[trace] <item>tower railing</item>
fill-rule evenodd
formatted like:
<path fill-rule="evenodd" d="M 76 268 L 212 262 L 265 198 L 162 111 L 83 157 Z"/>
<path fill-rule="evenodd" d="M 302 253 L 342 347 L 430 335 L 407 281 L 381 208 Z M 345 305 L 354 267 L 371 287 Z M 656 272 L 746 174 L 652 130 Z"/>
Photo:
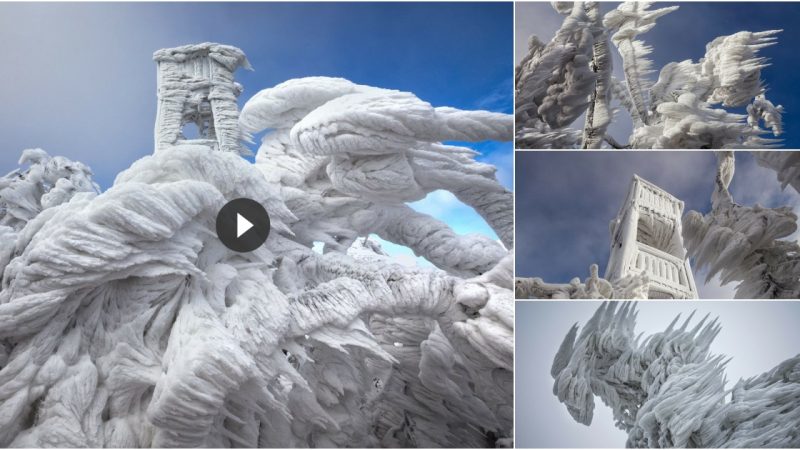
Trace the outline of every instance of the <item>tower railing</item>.
<path fill-rule="evenodd" d="M 692 294 L 687 275 L 685 261 L 672 255 L 642 243 L 637 243 L 636 252 L 633 254 L 628 267 L 629 272 L 641 273 L 643 272 L 647 273 L 652 283 L 661 285 L 662 289 L 665 289 L 674 294 L 674 298 L 691 298 Z"/>

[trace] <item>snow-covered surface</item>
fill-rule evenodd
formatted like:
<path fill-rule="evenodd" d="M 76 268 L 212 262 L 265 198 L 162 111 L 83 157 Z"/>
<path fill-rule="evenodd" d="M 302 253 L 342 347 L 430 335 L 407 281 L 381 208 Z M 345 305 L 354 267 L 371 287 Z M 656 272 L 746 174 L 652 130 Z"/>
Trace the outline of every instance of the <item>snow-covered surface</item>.
<path fill-rule="evenodd" d="M 735 382 L 732 388 L 726 386 L 725 368 L 729 360 L 723 355 L 711 355 L 709 347 L 723 325 L 707 317 L 693 324 L 691 315 L 680 324 L 680 315 L 662 332 L 643 337 L 635 332 L 637 312 L 634 302 L 609 302 L 601 305 L 579 333 L 577 324 L 568 331 L 553 360 L 551 371 L 554 380 L 553 392 L 577 422 L 589 425 L 592 421 L 595 397 L 611 408 L 617 426 L 628 434 L 627 447 L 669 448 L 769 448 L 798 447 L 800 443 L 797 427 L 800 417 L 800 355 L 788 359 L 760 375 Z"/>
<path fill-rule="evenodd" d="M 759 50 L 775 43 L 779 30 L 756 32 L 742 31 L 729 36 L 721 36 L 707 44 L 705 56 L 697 62 L 687 60 L 665 64 L 654 83 L 650 76 L 654 71 L 648 56 L 653 50 L 640 37 L 655 26 L 658 18 L 675 10 L 679 6 L 651 9 L 652 2 L 632 1 L 623 3 L 603 16 L 599 15 L 597 2 L 556 2 L 553 7 L 566 16 L 561 27 L 549 43 L 544 44 L 534 35 L 528 40 L 528 52 L 516 69 L 515 86 L 516 148 L 629 148 L 704 149 L 773 147 L 780 143 L 782 106 L 773 104 L 765 98 L 761 70 L 768 65 L 767 59 L 759 55 Z M 616 142 L 606 131 L 616 112 L 616 106 L 622 107 L 633 119 L 633 131 L 627 142 Z M 622 58 L 624 79 L 620 80 L 612 76 L 609 40 Z M 748 115 L 736 114 L 725 109 L 746 106 Z M 583 132 L 571 126 L 585 113 Z"/>
<path fill-rule="evenodd" d="M 185 142 L 162 147 L 118 175 L 112 188 L 99 194 L 87 167 L 37 151 L 25 152 L 22 162 L 31 165 L 0 180 L 0 445 L 36 447 L 243 446 L 321 447 L 364 446 L 491 446 L 512 444 L 513 396 L 512 194 L 496 181 L 493 167 L 474 161 L 472 150 L 440 144 L 442 140 L 475 141 L 512 139 L 512 117 L 500 114 L 434 107 L 407 93 L 356 85 L 343 79 L 307 78 L 287 82 L 257 94 L 242 108 L 241 134 L 266 131 L 254 165 L 219 146 Z M 272 231 L 264 246 L 251 253 L 235 253 L 224 247 L 213 232 L 216 213 L 228 200 L 242 196 L 259 201 L 270 214 Z M 480 235 L 457 236 L 446 224 L 405 205 L 436 189 L 448 190 L 483 215 L 504 244 Z M 410 248 L 438 267 L 422 268 L 396 264 L 376 243 L 364 238 L 372 233 Z M 311 250 L 315 242 L 324 242 L 323 254 Z"/>

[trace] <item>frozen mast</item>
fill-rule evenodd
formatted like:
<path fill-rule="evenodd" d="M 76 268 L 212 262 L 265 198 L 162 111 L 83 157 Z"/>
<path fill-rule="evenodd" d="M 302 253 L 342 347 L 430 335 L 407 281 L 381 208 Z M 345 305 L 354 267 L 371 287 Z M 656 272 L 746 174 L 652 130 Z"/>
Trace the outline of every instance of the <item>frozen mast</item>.
<path fill-rule="evenodd" d="M 698 297 L 696 287 L 686 254 L 681 231 L 681 220 L 684 204 L 662 189 L 634 174 L 625 202 L 617 216 L 610 224 L 611 238 L 611 251 L 605 277 L 613 283 L 632 274 L 644 273 L 649 277 L 648 299 L 693 299 Z"/>
<path fill-rule="evenodd" d="M 246 151 L 240 143 L 242 136 L 238 122 L 237 96 L 242 93 L 242 86 L 234 81 L 233 74 L 238 67 L 251 68 L 243 52 L 235 47 L 211 43 L 204 43 L 159 50 L 152 55 L 158 66 L 158 107 L 155 128 L 156 150 L 162 150 L 168 147 L 185 143 L 206 145 L 218 150 L 241 153 Z M 199 135 L 198 139 L 187 139 L 183 132 L 183 126 L 189 123 L 196 124 Z"/>

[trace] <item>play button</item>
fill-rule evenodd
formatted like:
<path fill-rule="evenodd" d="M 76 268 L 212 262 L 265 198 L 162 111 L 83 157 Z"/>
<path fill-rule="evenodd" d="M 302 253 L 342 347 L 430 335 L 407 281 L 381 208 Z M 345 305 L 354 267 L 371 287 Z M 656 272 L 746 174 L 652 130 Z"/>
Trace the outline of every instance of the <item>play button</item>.
<path fill-rule="evenodd" d="M 247 231 L 253 227 L 253 224 L 241 215 L 237 213 L 236 215 L 237 219 L 237 230 L 236 237 L 238 238 Z"/>
<path fill-rule="evenodd" d="M 219 212 L 216 219 L 216 230 L 218 237 L 223 244 L 230 249 L 239 252 L 250 252 L 262 245 L 268 237 L 270 229 L 270 222 L 268 214 L 261 204 L 248 198 L 238 198 L 227 203 Z"/>

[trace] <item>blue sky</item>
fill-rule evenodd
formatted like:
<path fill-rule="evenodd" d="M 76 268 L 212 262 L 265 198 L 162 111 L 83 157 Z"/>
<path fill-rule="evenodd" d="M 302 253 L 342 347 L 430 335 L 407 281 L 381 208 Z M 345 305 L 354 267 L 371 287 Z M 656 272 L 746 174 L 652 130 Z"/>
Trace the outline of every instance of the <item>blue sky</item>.
<path fill-rule="evenodd" d="M 610 240 L 609 223 L 619 211 L 634 173 L 654 183 L 685 202 L 684 214 L 690 210 L 706 213 L 711 209 L 710 200 L 716 173 L 716 158 L 713 152 L 685 151 L 681 152 L 581 151 L 557 152 L 535 152 L 523 151 L 516 154 L 516 276 L 540 277 L 549 282 L 569 282 L 573 277 L 588 278 L 590 264 L 598 263 L 602 277 L 608 260 Z M 782 192 L 774 171 L 758 166 L 749 152 L 737 152 L 735 174 L 730 188 L 735 200 L 742 205 L 760 204 L 767 207 L 790 206 L 800 213 L 800 195 L 790 187 Z M 695 271 L 695 279 L 702 298 L 731 298 L 734 284 L 720 287 L 717 279 L 705 284 L 705 274 Z"/>
<path fill-rule="evenodd" d="M 763 70 L 762 75 L 767 87 L 767 98 L 785 108 L 785 131 L 782 136 L 785 148 L 799 148 L 800 143 L 800 92 L 797 88 L 796 68 L 800 63 L 795 43 L 800 42 L 800 29 L 796 25 L 800 19 L 800 4 L 793 2 L 759 2 L 656 2 L 651 9 L 679 5 L 679 9 L 659 18 L 654 28 L 639 37 L 655 49 L 650 56 L 656 70 L 651 76 L 653 80 L 657 79 L 659 70 L 669 62 L 691 59 L 695 62 L 705 54 L 705 46 L 716 37 L 733 34 L 740 31 L 762 31 L 774 29 L 784 29 L 778 36 L 778 44 L 761 50 L 761 55 L 771 59 L 772 66 Z M 546 2 L 519 2 L 517 6 L 515 37 L 518 43 L 514 59 L 518 62 L 526 50 L 528 37 L 532 32 L 544 40 L 550 40 L 564 19 Z M 626 139 L 630 132 L 630 120 L 619 120 L 610 129 L 611 134 L 621 140 Z M 622 78 L 621 59 L 614 51 L 614 75 Z M 603 13 L 617 7 L 618 2 L 600 3 Z M 736 112 L 743 112 L 744 108 L 739 108 Z M 621 113 L 619 119 L 626 115 Z"/>
<path fill-rule="evenodd" d="M 0 172 L 5 173 L 15 168 L 22 149 L 34 147 L 89 164 L 103 190 L 112 185 L 115 175 L 139 158 L 152 152 L 156 101 L 156 69 L 151 56 L 156 49 L 206 41 L 235 45 L 244 50 L 256 71 L 237 71 L 237 80 L 245 86 L 240 105 L 260 90 L 292 78 L 317 75 L 344 77 L 357 83 L 409 91 L 434 105 L 511 113 L 513 100 L 513 6 L 509 3 L 73 3 L 1 3 L 0 8 L 0 45 L 4 62 L 0 67 L 0 130 L 4 143 L 0 158 Z M 484 221 L 467 207 L 439 192 L 413 206 L 447 222 L 458 232 L 483 232 L 495 237 Z M 480 160 L 496 164 L 502 184 L 512 187 L 512 144 L 489 142 L 472 145 L 482 153 Z"/>

